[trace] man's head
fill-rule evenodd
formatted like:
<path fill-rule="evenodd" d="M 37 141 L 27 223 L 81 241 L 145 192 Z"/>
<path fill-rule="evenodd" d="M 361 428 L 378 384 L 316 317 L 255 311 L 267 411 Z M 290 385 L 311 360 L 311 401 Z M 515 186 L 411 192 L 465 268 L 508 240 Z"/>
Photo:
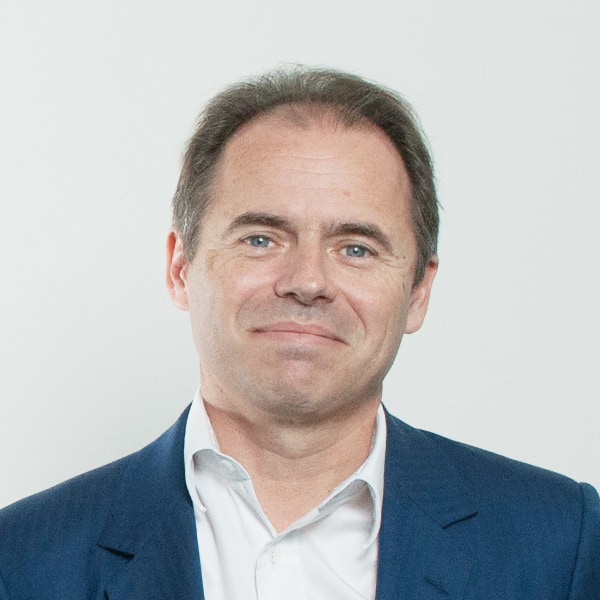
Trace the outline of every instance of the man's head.
<path fill-rule="evenodd" d="M 255 88 L 247 84 L 219 96 L 207 109 L 188 152 L 176 200 L 175 226 L 168 240 L 168 286 L 175 305 L 189 311 L 200 364 L 204 400 L 241 420 L 257 423 L 267 416 L 293 423 L 322 423 L 327 415 L 338 420 L 372 410 L 380 400 L 382 381 L 392 364 L 403 335 L 417 330 L 423 321 L 436 268 L 435 241 L 437 214 L 428 155 L 415 127 L 395 97 L 357 79 L 327 72 L 305 72 L 265 80 Z M 395 141 L 378 125 L 358 112 L 370 103 L 375 107 L 383 103 L 403 119 L 402 127 L 375 108 L 369 111 L 390 130 L 407 131 Z M 348 99 L 354 89 L 356 111 L 341 107 L 330 87 Z M 273 87 L 297 90 L 291 104 L 273 93 Z M 431 189 L 426 203 L 414 202 L 416 190 Z M 428 172 L 427 185 L 409 174 L 408 162 L 419 175 Z M 299 89 L 311 90 L 311 102 L 298 100 Z M 397 149 L 400 141 L 407 147 L 407 161 Z M 270 107 L 258 112 L 256 104 Z M 290 78 L 284 87 L 280 78 Z"/>
<path fill-rule="evenodd" d="M 312 114 L 327 111 L 340 125 L 351 128 L 367 122 L 381 129 L 392 142 L 402 158 L 411 184 L 411 217 L 417 248 L 417 261 L 415 267 L 415 283 L 420 282 L 430 258 L 436 254 L 439 221 L 437 200 L 431 158 L 410 106 L 395 93 L 353 75 L 325 69 L 296 68 L 272 72 L 227 88 L 210 102 L 200 117 L 196 131 L 189 143 L 173 204 L 173 226 L 181 234 L 187 259 L 191 261 L 195 256 L 204 213 L 213 198 L 212 185 L 216 167 L 228 141 L 245 123 L 285 105 L 293 109 L 287 112 L 290 119 L 300 123 Z"/>

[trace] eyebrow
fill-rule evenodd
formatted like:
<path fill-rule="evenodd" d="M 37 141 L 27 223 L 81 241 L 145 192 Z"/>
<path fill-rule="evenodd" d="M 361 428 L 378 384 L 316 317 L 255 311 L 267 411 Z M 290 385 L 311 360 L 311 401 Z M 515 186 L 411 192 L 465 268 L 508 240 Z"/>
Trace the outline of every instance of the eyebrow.
<path fill-rule="evenodd" d="M 390 254 L 394 253 L 392 244 L 389 238 L 378 225 L 368 222 L 351 222 L 345 223 L 341 222 L 328 225 L 325 229 L 327 236 L 350 236 L 357 235 L 371 239 L 380 244 Z M 288 219 L 270 213 L 262 212 L 254 212 L 250 211 L 242 214 L 233 219 L 224 234 L 227 235 L 238 229 L 249 226 L 262 226 L 276 228 L 293 233 L 297 233 L 297 227 L 292 224 Z"/>
<path fill-rule="evenodd" d="M 260 212 L 246 212 L 236 217 L 230 224 L 225 231 L 225 235 L 229 234 L 238 229 L 249 226 L 262 226 L 275 228 L 284 230 L 294 232 L 296 229 L 289 220 L 270 213 Z"/>

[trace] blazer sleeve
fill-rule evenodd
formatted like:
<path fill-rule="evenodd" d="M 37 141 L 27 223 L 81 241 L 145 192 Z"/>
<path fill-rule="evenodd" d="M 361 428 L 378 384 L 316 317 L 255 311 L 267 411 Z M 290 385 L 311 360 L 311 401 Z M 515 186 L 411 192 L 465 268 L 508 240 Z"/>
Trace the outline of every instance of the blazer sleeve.
<path fill-rule="evenodd" d="M 576 560 L 572 576 L 569 600 L 600 600 L 600 500 L 597 492 L 590 484 L 580 484 L 582 499 L 582 516 L 579 543 Z"/>

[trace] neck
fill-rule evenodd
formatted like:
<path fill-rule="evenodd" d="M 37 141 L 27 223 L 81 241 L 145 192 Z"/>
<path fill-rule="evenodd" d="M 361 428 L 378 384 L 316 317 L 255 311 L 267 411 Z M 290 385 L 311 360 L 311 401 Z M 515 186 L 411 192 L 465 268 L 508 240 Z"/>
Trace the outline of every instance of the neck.
<path fill-rule="evenodd" d="M 285 424 L 260 420 L 251 422 L 205 400 L 205 406 L 221 450 L 242 464 L 251 476 L 257 497 L 266 515 L 276 530 L 281 531 L 321 503 L 340 483 L 355 472 L 366 459 L 370 451 L 379 401 L 378 397 L 347 415 L 330 419 L 322 419 L 310 424 Z"/>

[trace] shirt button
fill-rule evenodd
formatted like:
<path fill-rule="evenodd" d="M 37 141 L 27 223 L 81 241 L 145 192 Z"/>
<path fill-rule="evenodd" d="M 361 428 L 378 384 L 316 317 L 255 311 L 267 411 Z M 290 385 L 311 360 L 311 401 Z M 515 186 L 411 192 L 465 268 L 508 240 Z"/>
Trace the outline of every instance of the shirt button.
<path fill-rule="evenodd" d="M 267 554 L 268 558 L 269 561 L 273 564 L 275 564 L 280 560 L 281 556 L 281 552 L 278 547 L 273 547 L 271 548 L 270 548 Z"/>

